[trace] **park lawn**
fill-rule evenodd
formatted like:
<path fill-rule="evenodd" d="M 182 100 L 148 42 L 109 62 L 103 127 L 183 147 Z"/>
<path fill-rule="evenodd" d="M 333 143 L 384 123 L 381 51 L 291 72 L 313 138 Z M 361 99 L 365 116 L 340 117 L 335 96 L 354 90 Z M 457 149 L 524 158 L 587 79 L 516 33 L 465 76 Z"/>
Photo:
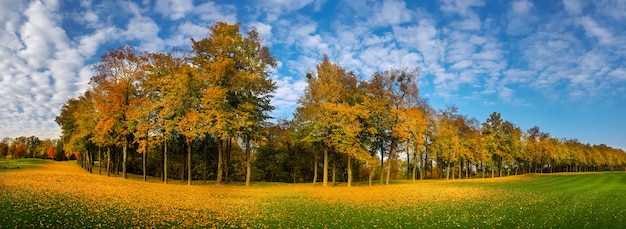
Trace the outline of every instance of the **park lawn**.
<path fill-rule="evenodd" d="M 53 162 L 49 160 L 44 160 L 31 158 L 15 160 L 11 159 L 2 159 L 4 158 L 0 159 L 0 172 L 13 171 L 11 170 L 20 169 L 22 170 L 27 169 L 35 169 L 40 167 L 43 165 L 48 164 Z"/>
<path fill-rule="evenodd" d="M 142 182 L 137 175 L 128 180 L 104 175 L 90 174 L 81 169 L 74 163 L 48 161 L 33 169 L 13 169 L 0 173 L 0 224 L 7 228 L 22 227 L 45 227 L 49 226 L 69 228 L 102 227 L 194 227 L 311 228 L 371 228 L 375 227 L 392 228 L 447 228 L 451 227 L 474 228 L 619 228 L 626 224 L 626 172 L 605 173 L 554 174 L 548 175 L 534 174 L 501 178 L 446 181 L 401 181 L 391 185 L 376 185 L 372 187 L 359 183 L 357 187 L 345 187 L 345 183 L 334 187 L 323 188 L 319 185 L 305 184 L 256 183 L 248 189 L 239 184 L 218 186 L 213 183 L 205 184 L 199 180 L 191 186 L 178 183 L 165 185 L 151 178 L 149 182 Z"/>

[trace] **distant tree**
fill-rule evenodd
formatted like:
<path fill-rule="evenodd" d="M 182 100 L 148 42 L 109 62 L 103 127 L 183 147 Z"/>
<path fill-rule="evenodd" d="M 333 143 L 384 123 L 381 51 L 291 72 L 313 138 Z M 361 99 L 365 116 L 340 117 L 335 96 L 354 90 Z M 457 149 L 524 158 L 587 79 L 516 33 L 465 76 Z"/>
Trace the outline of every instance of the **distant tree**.
<path fill-rule="evenodd" d="M 56 157 L 56 153 L 57 155 L 56 148 L 55 150 L 54 146 L 50 145 L 47 151 L 46 152 L 47 158 L 50 159 L 55 159 Z"/>
<path fill-rule="evenodd" d="M 15 147 L 15 151 L 13 153 L 13 158 L 17 159 L 24 158 L 22 157 L 26 156 L 27 151 L 26 148 L 27 148 L 25 144 L 20 143 Z"/>
<path fill-rule="evenodd" d="M 5 143 L 4 139 L 1 143 L 0 141 L 0 157 L 7 157 L 5 156 L 9 155 L 9 144 L 7 140 Z"/>
<path fill-rule="evenodd" d="M 25 144 L 27 153 L 26 152 L 26 157 L 35 158 L 37 153 L 37 147 L 41 144 L 41 140 L 38 137 L 34 136 L 29 136 L 31 137 L 27 137 L 26 140 Z"/>

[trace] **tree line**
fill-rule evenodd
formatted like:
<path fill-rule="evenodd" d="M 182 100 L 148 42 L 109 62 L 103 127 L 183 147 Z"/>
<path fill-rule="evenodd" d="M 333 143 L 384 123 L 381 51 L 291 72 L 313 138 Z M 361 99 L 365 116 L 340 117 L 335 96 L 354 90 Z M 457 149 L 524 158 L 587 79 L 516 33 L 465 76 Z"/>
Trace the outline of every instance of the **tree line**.
<path fill-rule="evenodd" d="M 0 158 L 18 159 L 23 158 L 31 158 L 52 159 L 62 161 L 62 160 L 75 159 L 75 155 L 67 155 L 63 153 L 56 153 L 59 152 L 63 152 L 62 143 L 57 139 L 46 139 L 42 140 L 35 136 L 26 137 L 24 136 L 14 138 L 4 137 L 0 143 Z"/>
<path fill-rule="evenodd" d="M 278 61 L 262 43 L 262 38 L 254 28 L 241 33 L 239 24 L 217 23 L 210 27 L 210 35 L 200 40 L 191 39 L 191 50 L 174 50 L 164 53 L 139 52 L 131 46 L 124 46 L 104 54 L 94 68 L 96 73 L 90 80 L 91 87 L 81 96 L 67 101 L 56 120 L 62 129 L 63 150 L 69 155 L 78 152 L 78 162 L 92 173 L 95 164 L 100 173 L 121 173 L 125 178 L 129 172 L 160 177 L 167 184 L 168 179 L 195 180 L 214 180 L 219 184 L 243 180 L 248 186 L 252 180 L 295 182 L 322 182 L 323 186 L 339 181 L 352 185 L 353 180 L 386 183 L 393 179 L 452 179 L 505 176 L 526 173 L 625 170 L 626 154 L 623 150 L 601 145 L 583 144 L 574 139 L 557 139 L 535 127 L 525 131 L 494 112 L 484 122 L 462 115 L 453 105 L 441 110 L 434 110 L 426 99 L 419 97 L 418 79 L 420 70 L 416 68 L 399 68 L 376 72 L 366 81 L 325 57 L 306 76 L 307 86 L 291 120 L 272 120 L 268 113 L 274 109 L 270 103 L 277 86 L 269 76 Z"/>

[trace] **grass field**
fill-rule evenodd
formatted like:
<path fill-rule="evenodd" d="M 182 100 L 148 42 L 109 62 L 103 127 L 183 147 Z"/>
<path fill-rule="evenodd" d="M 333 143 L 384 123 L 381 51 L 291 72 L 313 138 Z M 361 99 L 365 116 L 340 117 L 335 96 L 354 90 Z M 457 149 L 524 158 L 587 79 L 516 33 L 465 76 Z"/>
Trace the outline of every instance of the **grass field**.
<path fill-rule="evenodd" d="M 254 183 L 249 189 L 237 184 L 218 186 L 213 183 L 205 184 L 199 181 L 191 186 L 180 184 L 161 184 L 156 181 L 144 182 L 134 178 L 127 180 L 116 177 L 86 173 L 73 162 L 58 162 L 33 160 L 14 162 L 0 161 L 0 163 L 21 163 L 19 168 L 0 168 L 0 224 L 2 228 L 29 227 L 85 228 L 90 227 L 195 227 L 222 228 L 226 227 L 279 228 L 450 228 L 454 227 L 467 228 L 623 228 L 626 223 L 626 173 L 591 173 L 575 174 L 525 175 L 505 178 L 446 181 L 435 181 L 401 182 L 387 186 L 382 185 L 349 187 L 340 186 L 327 188 L 305 184 Z"/>

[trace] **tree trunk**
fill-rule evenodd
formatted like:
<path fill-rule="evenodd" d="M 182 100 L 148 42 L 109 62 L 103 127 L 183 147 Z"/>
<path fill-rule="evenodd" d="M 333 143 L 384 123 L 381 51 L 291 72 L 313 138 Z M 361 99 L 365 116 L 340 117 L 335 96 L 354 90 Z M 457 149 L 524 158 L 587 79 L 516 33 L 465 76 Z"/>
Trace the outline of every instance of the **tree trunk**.
<path fill-rule="evenodd" d="M 107 147 L 107 177 L 110 177 L 110 173 L 111 169 L 110 171 L 111 158 L 110 147 Z"/>
<path fill-rule="evenodd" d="M 188 185 L 191 185 L 192 175 L 191 155 L 191 150 L 192 152 L 191 145 L 191 141 L 187 142 L 187 163 L 188 181 Z"/>
<path fill-rule="evenodd" d="M 209 150 L 206 149 L 206 146 L 204 149 L 204 153 L 203 170 L 203 180 L 205 184 L 206 184 L 208 177 L 208 162 L 209 158 L 208 153 L 209 155 Z"/>
<path fill-rule="evenodd" d="M 504 167 L 504 163 L 503 159 L 500 159 L 499 166 L 499 177 L 502 177 L 502 175 Z"/>
<path fill-rule="evenodd" d="M 143 168 L 143 181 L 146 181 L 147 179 L 146 165 L 147 155 L 147 145 L 146 148 L 142 156 Z"/>
<path fill-rule="evenodd" d="M 163 166 L 164 180 L 163 180 L 166 185 L 167 183 L 168 176 L 167 171 L 167 139 L 165 139 L 164 142 L 164 161 Z"/>
<path fill-rule="evenodd" d="M 484 180 L 485 176 L 485 173 L 484 162 L 481 161 L 481 167 L 482 177 Z"/>
<path fill-rule="evenodd" d="M 463 160 L 459 160 L 459 180 L 462 179 L 463 179 Z"/>
<path fill-rule="evenodd" d="M 323 169 L 323 187 L 327 187 L 328 185 L 328 150 L 326 146 L 323 146 L 324 160 Z"/>
<path fill-rule="evenodd" d="M 446 176 L 446 180 L 449 180 L 450 174 L 450 162 L 447 163 L 447 164 L 445 176 Z"/>
<path fill-rule="evenodd" d="M 372 183 L 372 181 L 374 174 L 374 170 L 373 166 L 375 165 L 370 165 L 373 167 L 369 169 L 369 185 L 371 188 Z"/>
<path fill-rule="evenodd" d="M 124 179 L 127 179 L 127 170 L 126 166 L 127 158 L 128 140 L 126 139 L 124 139 L 123 144 L 123 153 L 122 170 Z"/>
<path fill-rule="evenodd" d="M 222 184 L 223 168 L 223 142 L 221 138 L 218 141 L 218 161 L 217 176 L 216 180 L 217 184 Z"/>
<path fill-rule="evenodd" d="M 388 156 L 387 165 L 387 171 L 385 184 L 388 185 L 389 183 L 390 178 L 391 164 L 391 160 L 393 153 L 393 149 L 390 149 L 389 158 Z"/>
<path fill-rule="evenodd" d="M 316 153 L 318 152 L 314 153 L 314 161 L 313 165 L 314 167 L 314 171 L 313 184 L 315 185 L 317 181 L 318 175 L 318 153 Z"/>
<path fill-rule="evenodd" d="M 250 141 L 250 137 L 248 136 L 246 136 L 246 168 L 247 166 L 246 173 L 246 187 L 248 187 L 250 186 L 251 174 L 251 158 Z"/>
<path fill-rule="evenodd" d="M 146 181 L 147 179 L 147 175 L 146 177 L 147 172 L 146 169 L 146 165 L 148 145 L 148 139 L 149 141 L 148 134 L 149 134 L 146 130 L 146 144 L 144 149 L 143 158 L 142 156 L 143 164 L 143 181 Z"/>
<path fill-rule="evenodd" d="M 406 150 L 407 160 L 407 166 L 406 179 L 410 179 L 410 176 L 411 172 L 410 174 L 411 165 L 410 160 L 411 162 L 410 157 L 410 153 L 408 149 Z"/>
<path fill-rule="evenodd" d="M 385 169 L 384 160 L 384 147 L 381 146 L 380 149 L 381 158 L 380 173 L 380 184 L 383 184 L 384 180 L 384 174 Z"/>
<path fill-rule="evenodd" d="M 421 162 L 420 175 L 420 180 L 423 180 L 425 178 L 426 174 L 426 170 L 428 159 L 428 155 L 425 150 L 424 155 L 425 153 L 423 161 Z M 421 153 L 420 155 L 420 162 L 421 160 Z"/>
<path fill-rule="evenodd" d="M 229 168 L 231 156 L 232 148 L 232 137 L 231 139 L 229 136 L 228 141 L 226 144 L 226 150 L 225 154 L 226 157 L 224 161 L 223 168 L 224 168 L 223 183 L 228 184 L 230 180 L 229 172 Z"/>
<path fill-rule="evenodd" d="M 336 171 L 337 163 L 337 156 L 338 156 L 335 152 L 333 155 L 332 175 L 332 181 L 333 187 L 336 183 L 336 173 L 337 169 Z"/>
<path fill-rule="evenodd" d="M 160 174 L 161 181 L 164 181 L 164 170 L 163 166 L 165 161 L 164 153 L 162 152 L 160 155 L 161 168 L 159 169 L 161 169 Z"/>
<path fill-rule="evenodd" d="M 101 156 L 101 147 L 99 147 L 98 159 L 99 165 L 99 175 L 101 175 L 101 170 L 102 166 L 101 163 L 102 165 Z"/>
<path fill-rule="evenodd" d="M 467 162 L 466 165 L 466 179 L 470 179 L 470 166 L 471 168 L 470 164 L 470 160 L 469 159 L 465 162 Z"/>
<path fill-rule="evenodd" d="M 86 167 L 90 174 L 91 172 L 92 174 L 91 158 L 91 154 L 89 150 L 86 150 L 86 156 L 85 154 L 86 158 L 85 156 L 86 162 Z"/>
<path fill-rule="evenodd" d="M 353 176 L 352 172 L 351 159 L 349 155 L 347 158 L 347 164 L 348 182 L 347 186 L 350 187 L 351 187 L 352 181 L 352 174 Z"/>
<path fill-rule="evenodd" d="M 463 172 L 463 160 L 459 160 L 459 177 L 457 177 L 459 180 L 464 178 L 460 175 L 463 175 L 462 170 Z"/>
<path fill-rule="evenodd" d="M 416 152 L 414 152 L 414 159 L 412 175 L 412 180 L 414 184 L 416 179 L 417 165 L 418 163 L 416 162 L 421 162 L 421 160 L 418 160 L 417 156 Z"/>

